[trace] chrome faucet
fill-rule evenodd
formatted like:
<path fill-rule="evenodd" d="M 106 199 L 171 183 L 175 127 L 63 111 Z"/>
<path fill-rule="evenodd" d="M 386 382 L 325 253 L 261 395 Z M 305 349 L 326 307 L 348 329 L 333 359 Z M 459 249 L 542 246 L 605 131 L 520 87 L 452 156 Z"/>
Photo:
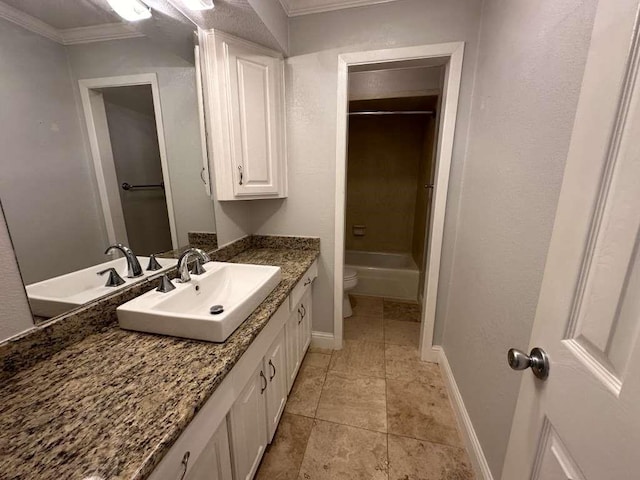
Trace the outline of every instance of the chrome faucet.
<path fill-rule="evenodd" d="M 181 283 L 189 282 L 191 278 L 188 267 L 189 261 L 192 255 L 197 257 L 196 262 L 206 263 L 210 261 L 210 258 L 208 254 L 202 250 L 197 248 L 189 248 L 180 255 L 178 262 L 178 275 L 179 273 Z M 201 265 L 196 265 L 197 274 L 201 274 L 205 272 Z"/>
<path fill-rule="evenodd" d="M 137 258 L 133 252 L 130 248 L 122 244 L 118 243 L 110 246 L 105 250 L 105 254 L 109 254 L 112 250 L 116 249 L 121 251 L 124 255 L 126 259 L 128 268 L 128 278 L 134 278 L 142 276 L 143 272 L 139 262 Z"/>

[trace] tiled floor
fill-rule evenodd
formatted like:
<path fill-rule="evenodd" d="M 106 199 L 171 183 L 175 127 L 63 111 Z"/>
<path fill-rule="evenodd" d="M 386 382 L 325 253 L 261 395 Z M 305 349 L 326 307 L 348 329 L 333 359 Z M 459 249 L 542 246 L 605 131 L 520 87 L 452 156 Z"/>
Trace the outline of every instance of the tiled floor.
<path fill-rule="evenodd" d="M 463 447 L 452 408 L 437 365 L 419 361 L 417 348 L 420 325 L 419 306 L 369 297 L 353 296 L 354 315 L 344 321 L 344 348 L 340 351 L 309 349 L 293 388 L 273 442 L 268 448 L 256 477 L 261 480 L 337 480 L 346 479 L 381 480 L 470 480 L 474 478 L 466 452 Z"/>

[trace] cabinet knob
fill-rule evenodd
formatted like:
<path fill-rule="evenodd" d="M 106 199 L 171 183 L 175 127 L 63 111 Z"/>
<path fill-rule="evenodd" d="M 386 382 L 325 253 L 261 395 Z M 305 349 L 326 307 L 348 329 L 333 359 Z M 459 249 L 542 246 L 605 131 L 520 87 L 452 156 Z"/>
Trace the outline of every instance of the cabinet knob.
<path fill-rule="evenodd" d="M 238 165 L 239 175 L 239 185 L 243 185 L 243 169 L 241 164 L 239 167 Z"/>

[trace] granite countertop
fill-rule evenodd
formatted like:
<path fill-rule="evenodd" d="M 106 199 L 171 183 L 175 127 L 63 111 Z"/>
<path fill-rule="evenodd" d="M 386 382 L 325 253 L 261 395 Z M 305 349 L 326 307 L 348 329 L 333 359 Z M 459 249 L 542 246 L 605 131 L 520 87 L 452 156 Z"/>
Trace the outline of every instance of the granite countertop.
<path fill-rule="evenodd" d="M 80 480 L 93 476 L 105 479 L 144 479 L 150 474 L 175 441 L 239 359 L 319 254 L 318 250 L 271 248 L 251 248 L 231 258 L 229 262 L 274 265 L 282 267 L 282 281 L 256 310 L 224 343 L 218 344 L 121 330 L 116 324 L 102 332 L 91 335 L 12 377 L 0 387 L 0 479 L 51 479 Z"/>

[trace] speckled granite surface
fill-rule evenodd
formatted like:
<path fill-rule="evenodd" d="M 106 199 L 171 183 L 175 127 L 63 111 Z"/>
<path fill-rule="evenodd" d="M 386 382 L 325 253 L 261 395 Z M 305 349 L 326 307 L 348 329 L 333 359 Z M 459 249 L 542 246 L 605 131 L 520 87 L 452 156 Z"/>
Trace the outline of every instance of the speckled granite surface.
<path fill-rule="evenodd" d="M 267 298 L 224 344 L 217 344 L 125 331 L 118 328 L 111 318 L 105 319 L 96 332 L 59 350 L 52 356 L 18 372 L 4 381 L 0 390 L 0 476 L 3 480 L 42 479 L 82 479 L 93 474 L 106 479 L 144 479 L 149 474 L 262 329 L 318 255 L 318 249 L 247 249 L 229 260 L 233 262 L 278 265 L 282 267 L 282 281 Z"/>

